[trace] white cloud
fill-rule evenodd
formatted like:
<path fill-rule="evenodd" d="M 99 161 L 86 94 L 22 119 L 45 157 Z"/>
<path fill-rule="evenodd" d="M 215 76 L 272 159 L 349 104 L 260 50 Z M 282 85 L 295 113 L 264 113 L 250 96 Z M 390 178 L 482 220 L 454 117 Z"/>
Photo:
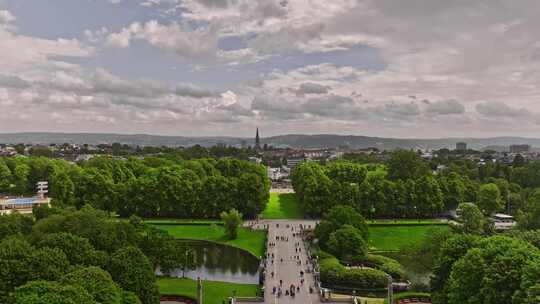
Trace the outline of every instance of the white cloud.
<path fill-rule="evenodd" d="M 16 19 L 9 11 L 5 10 L 0 10 L 0 25 L 5 24 L 11 23 L 12 22 Z"/>
<path fill-rule="evenodd" d="M 119 32 L 110 34 L 107 39 L 108 44 L 112 46 L 124 48 L 129 46 L 131 40 L 136 39 L 143 40 L 159 48 L 173 52 L 183 57 L 190 58 L 204 58 L 216 56 L 217 48 L 217 37 L 214 28 L 207 28 L 188 30 L 185 25 L 176 24 L 164 25 L 154 20 L 143 24 L 137 23 L 133 23 L 128 27 L 123 29 Z"/>
<path fill-rule="evenodd" d="M 439 115 L 461 114 L 465 113 L 465 108 L 462 104 L 455 100 L 452 99 L 448 100 L 442 100 L 429 103 L 426 109 L 427 112 L 432 114 Z"/>
<path fill-rule="evenodd" d="M 476 110 L 481 114 L 487 117 L 525 117 L 531 115 L 530 111 L 529 111 L 524 108 L 514 108 L 504 103 L 498 102 L 483 102 L 476 105 Z"/>

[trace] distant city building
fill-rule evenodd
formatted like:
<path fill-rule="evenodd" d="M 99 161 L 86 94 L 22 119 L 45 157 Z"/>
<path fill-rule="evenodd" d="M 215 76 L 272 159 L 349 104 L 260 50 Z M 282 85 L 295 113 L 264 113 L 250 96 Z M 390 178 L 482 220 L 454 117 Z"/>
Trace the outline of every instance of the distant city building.
<path fill-rule="evenodd" d="M 463 142 L 460 142 L 456 143 L 456 150 L 459 151 L 466 151 L 467 149 L 467 143 Z"/>
<path fill-rule="evenodd" d="M 531 147 L 529 146 L 531 145 L 523 144 L 521 145 L 511 145 L 510 148 L 510 153 L 520 153 L 529 152 Z"/>
<path fill-rule="evenodd" d="M 288 177 L 289 175 L 289 170 L 285 170 L 284 168 L 274 168 L 268 167 L 267 169 L 268 177 L 273 181 L 278 181 Z"/>
<path fill-rule="evenodd" d="M 299 164 L 304 161 L 305 161 L 305 158 L 301 157 L 303 158 L 287 158 L 287 166 L 289 169 L 293 169 Z"/>

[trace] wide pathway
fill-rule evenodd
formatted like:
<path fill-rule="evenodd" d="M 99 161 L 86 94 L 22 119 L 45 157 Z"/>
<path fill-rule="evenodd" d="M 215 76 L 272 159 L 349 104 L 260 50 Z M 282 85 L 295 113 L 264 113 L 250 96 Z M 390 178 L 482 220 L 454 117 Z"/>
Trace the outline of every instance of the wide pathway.
<path fill-rule="evenodd" d="M 265 303 L 272 304 L 304 303 L 308 304 L 321 303 L 318 295 L 318 291 L 314 286 L 314 280 L 313 273 L 307 271 L 308 268 L 312 269 L 306 252 L 306 248 L 300 236 L 300 225 L 314 227 L 316 221 L 292 220 L 261 220 L 252 228 L 263 229 L 267 224 L 268 228 L 267 261 L 265 286 Z M 287 295 L 285 291 L 289 289 L 291 285 L 300 287 L 299 291 L 295 293 L 294 297 Z M 282 292 L 281 296 L 273 292 L 274 286 L 277 290 L 280 286 L 280 280 Z M 313 292 L 309 293 L 309 286 L 312 286 Z M 301 271 L 304 271 L 304 277 L 300 275 Z M 301 281 L 302 277 L 304 281 L 302 285 Z"/>

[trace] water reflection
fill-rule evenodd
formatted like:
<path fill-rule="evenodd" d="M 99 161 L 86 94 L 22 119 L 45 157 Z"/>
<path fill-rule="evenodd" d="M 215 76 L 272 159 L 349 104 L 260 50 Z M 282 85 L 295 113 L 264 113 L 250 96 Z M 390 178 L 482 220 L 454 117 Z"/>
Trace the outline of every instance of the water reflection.
<path fill-rule="evenodd" d="M 200 241 L 180 241 L 194 250 L 194 255 L 195 269 L 186 271 L 185 276 L 189 278 L 195 279 L 199 277 L 204 280 L 221 281 L 234 283 L 259 284 L 259 260 L 248 252 L 237 248 L 216 243 Z M 183 273 L 182 269 L 178 269 L 168 274 L 173 277 L 182 277 Z"/>

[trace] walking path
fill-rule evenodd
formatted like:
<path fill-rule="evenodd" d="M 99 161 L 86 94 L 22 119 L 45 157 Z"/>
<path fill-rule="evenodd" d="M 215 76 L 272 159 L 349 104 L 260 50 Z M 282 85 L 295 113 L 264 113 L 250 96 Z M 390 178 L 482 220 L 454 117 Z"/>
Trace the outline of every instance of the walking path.
<path fill-rule="evenodd" d="M 312 269 L 306 252 L 306 248 L 304 243 L 300 236 L 300 225 L 314 227 L 316 221 L 298 220 L 264 220 L 260 222 L 252 228 L 259 229 L 263 229 L 268 225 L 267 263 L 264 289 L 265 287 L 265 303 L 270 304 L 276 304 L 301 303 L 310 304 L 321 303 L 318 295 L 318 291 L 314 286 L 314 282 L 313 271 L 307 272 L 308 268 Z M 290 290 L 291 285 L 300 287 L 293 298 L 291 295 L 286 295 L 286 290 Z M 273 293 L 274 288 L 279 289 L 281 280 L 282 295 L 278 296 L 277 292 Z M 312 293 L 308 292 L 311 285 Z M 302 277 L 304 280 L 303 285 L 301 282 Z M 305 275 L 301 276 L 302 270 Z"/>

